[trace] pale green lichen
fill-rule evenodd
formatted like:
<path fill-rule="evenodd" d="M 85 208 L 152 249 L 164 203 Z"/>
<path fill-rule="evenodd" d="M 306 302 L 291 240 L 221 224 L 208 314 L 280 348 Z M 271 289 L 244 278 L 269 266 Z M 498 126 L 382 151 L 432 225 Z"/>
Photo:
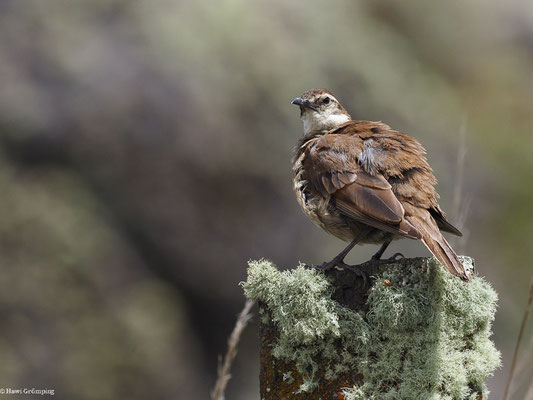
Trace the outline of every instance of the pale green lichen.
<path fill-rule="evenodd" d="M 243 285 L 246 296 L 265 303 L 279 331 L 279 339 L 271 352 L 275 357 L 294 364 L 304 379 L 299 391 L 312 391 L 316 385 L 316 373 L 322 368 L 327 379 L 334 379 L 340 372 L 355 371 L 365 376 L 360 386 L 345 389 L 344 395 L 347 400 L 392 399 L 426 399 L 443 400 L 476 398 L 476 393 L 483 393 L 483 399 L 487 396 L 486 379 L 500 363 L 500 356 L 490 339 L 490 328 L 494 317 L 497 299 L 496 293 L 482 278 L 476 277 L 468 284 L 448 274 L 435 259 L 412 259 L 390 265 L 373 283 L 367 303 L 368 312 L 364 315 L 341 306 L 331 298 L 333 288 L 321 272 L 300 266 L 293 270 L 280 272 L 269 261 L 250 261 L 247 280 Z M 471 265 L 472 259 L 464 258 L 464 264 Z"/>
<path fill-rule="evenodd" d="M 303 392 L 312 390 L 316 385 L 314 377 L 320 366 L 314 361 L 318 358 L 327 362 L 336 362 L 336 368 L 346 370 L 351 367 L 350 357 L 340 357 L 335 345 L 340 339 L 346 352 L 357 353 L 368 340 L 369 335 L 367 326 L 361 315 L 342 307 L 331 299 L 332 288 L 328 280 L 319 271 L 307 269 L 302 266 L 290 271 L 279 272 L 273 264 L 265 260 L 249 262 L 248 279 L 243 285 L 247 297 L 265 303 L 278 327 L 280 333 L 278 342 L 272 350 L 273 356 L 294 363 L 303 377 L 303 383 L 299 390 Z M 329 369 L 328 374 L 333 373 Z"/>

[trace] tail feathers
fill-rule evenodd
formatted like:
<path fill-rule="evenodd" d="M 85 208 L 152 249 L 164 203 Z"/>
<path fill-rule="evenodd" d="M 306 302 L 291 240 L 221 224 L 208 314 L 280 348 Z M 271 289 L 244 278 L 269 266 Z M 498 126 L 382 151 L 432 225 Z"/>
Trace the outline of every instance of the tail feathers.
<path fill-rule="evenodd" d="M 406 219 L 420 231 L 422 235 L 422 241 L 431 252 L 451 274 L 457 276 L 466 281 L 471 281 L 463 265 L 454 251 L 440 232 L 436 223 L 426 210 L 418 209 L 417 214 L 423 213 L 428 215 L 417 215 L 407 216 Z"/>
<path fill-rule="evenodd" d="M 444 237 L 441 236 L 439 239 L 435 240 L 431 238 L 423 238 L 422 241 L 431 252 L 451 274 L 457 276 L 466 281 L 471 281 L 464 268 L 464 267 L 459 259 Z"/>

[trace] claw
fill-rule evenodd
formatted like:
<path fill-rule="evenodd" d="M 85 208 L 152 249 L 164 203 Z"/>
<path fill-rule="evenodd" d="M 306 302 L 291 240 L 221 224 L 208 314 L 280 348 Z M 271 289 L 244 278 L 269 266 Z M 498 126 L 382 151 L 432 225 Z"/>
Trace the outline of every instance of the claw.
<path fill-rule="evenodd" d="M 372 258 L 369 262 L 372 263 L 385 264 L 394 262 L 404 258 L 406 257 L 401 253 L 395 253 L 395 254 L 388 258 L 384 259 L 376 259 Z"/>
<path fill-rule="evenodd" d="M 401 253 L 395 253 L 395 254 L 388 258 L 388 260 L 394 261 L 405 258 L 405 256 Z"/>

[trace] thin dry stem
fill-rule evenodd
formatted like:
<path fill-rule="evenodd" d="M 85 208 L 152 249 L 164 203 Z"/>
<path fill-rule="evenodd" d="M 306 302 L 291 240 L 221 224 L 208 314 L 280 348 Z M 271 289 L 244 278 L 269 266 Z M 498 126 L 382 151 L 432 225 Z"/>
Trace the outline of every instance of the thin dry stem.
<path fill-rule="evenodd" d="M 464 117 L 459 130 L 459 141 L 457 151 L 457 173 L 455 189 L 453 201 L 453 205 L 455 214 L 458 215 L 460 211 L 462 203 L 462 195 L 464 180 L 464 173 L 466 156 L 467 152 L 466 139 L 466 117 Z"/>
<path fill-rule="evenodd" d="M 454 246 L 459 253 L 463 253 L 464 248 L 468 238 L 468 232 L 464 229 L 468 215 L 471 202 L 471 196 L 464 196 L 463 190 L 464 186 L 465 165 L 467 150 L 466 140 L 467 124 L 467 119 L 465 115 L 461 124 L 459 131 L 459 141 L 457 151 L 457 174 L 453 202 L 453 214 L 456 219 L 455 224 L 460 231 L 463 231 L 463 238 L 454 238 Z"/>
<path fill-rule="evenodd" d="M 245 304 L 237 319 L 235 326 L 228 340 L 228 348 L 226 353 L 222 362 L 219 361 L 217 372 L 217 380 L 214 388 L 211 394 L 211 400 L 225 400 L 225 391 L 231 376 L 230 372 L 232 363 L 237 353 L 239 340 L 251 317 L 250 311 L 255 302 L 251 300 L 247 299 Z"/>
<path fill-rule="evenodd" d="M 515 393 L 521 388 L 527 387 L 527 393 L 523 400 L 533 400 L 533 388 L 531 372 L 533 371 L 531 361 L 533 358 L 533 335 L 529 335 L 529 340 L 521 345 L 521 357 L 517 361 L 516 367 L 513 379 L 513 387 L 510 391 L 510 396 L 511 400 L 515 397 Z"/>
<path fill-rule="evenodd" d="M 525 310 L 521 326 L 519 333 L 511 366 L 510 372 L 505 391 L 503 398 L 503 400 L 507 400 L 513 377 L 516 365 L 516 360 L 517 362 L 519 348 L 522 340 L 523 333 L 525 329 L 528 317 L 533 301 L 533 277 L 530 284 L 530 289 L 528 302 Z"/>

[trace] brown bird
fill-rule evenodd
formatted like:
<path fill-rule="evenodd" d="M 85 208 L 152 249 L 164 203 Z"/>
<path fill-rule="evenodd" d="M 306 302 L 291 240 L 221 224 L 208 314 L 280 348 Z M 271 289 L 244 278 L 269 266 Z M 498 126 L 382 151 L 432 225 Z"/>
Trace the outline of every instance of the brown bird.
<path fill-rule="evenodd" d="M 439 196 L 434 187 L 437 181 L 425 156 L 426 152 L 420 143 L 410 136 L 394 130 L 384 123 L 367 121 L 353 121 L 347 111 L 329 91 L 324 89 L 312 89 L 290 102 L 299 106 L 304 132 L 296 147 L 293 162 L 294 186 L 299 204 L 310 219 L 327 232 L 350 244 L 331 261 L 322 265 L 326 270 L 335 266 L 351 267 L 344 263 L 344 258 L 356 244 L 383 244 L 372 260 L 379 260 L 392 240 L 403 238 L 421 240 L 449 272 L 467 281 L 469 277 L 454 251 L 442 235 L 441 230 L 461 237 L 461 232 L 449 223 L 437 200 Z"/>

